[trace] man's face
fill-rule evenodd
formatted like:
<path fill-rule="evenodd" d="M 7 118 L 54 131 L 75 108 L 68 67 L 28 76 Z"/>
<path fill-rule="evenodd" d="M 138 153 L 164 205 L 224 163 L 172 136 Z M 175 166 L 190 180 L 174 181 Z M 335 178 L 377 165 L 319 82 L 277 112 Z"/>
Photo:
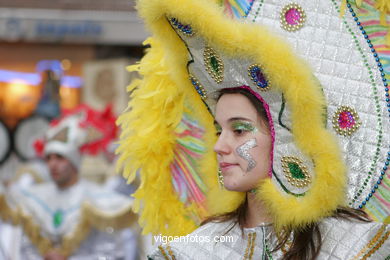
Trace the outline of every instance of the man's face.
<path fill-rule="evenodd" d="M 65 186 L 72 180 L 74 175 L 77 174 L 76 168 L 73 165 L 70 161 L 61 155 L 57 154 L 48 154 L 46 157 L 46 161 L 49 169 L 52 180 L 60 187 Z"/>

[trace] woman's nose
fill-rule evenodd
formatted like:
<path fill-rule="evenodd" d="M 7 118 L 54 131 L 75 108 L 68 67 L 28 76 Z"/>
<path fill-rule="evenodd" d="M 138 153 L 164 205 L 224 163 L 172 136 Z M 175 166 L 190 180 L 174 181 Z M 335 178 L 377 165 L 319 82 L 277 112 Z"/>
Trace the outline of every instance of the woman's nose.
<path fill-rule="evenodd" d="M 231 148 L 228 142 L 227 143 L 227 138 L 225 134 L 222 132 L 219 136 L 216 143 L 215 143 L 214 147 L 214 151 L 218 154 L 228 154 L 231 150 Z"/>

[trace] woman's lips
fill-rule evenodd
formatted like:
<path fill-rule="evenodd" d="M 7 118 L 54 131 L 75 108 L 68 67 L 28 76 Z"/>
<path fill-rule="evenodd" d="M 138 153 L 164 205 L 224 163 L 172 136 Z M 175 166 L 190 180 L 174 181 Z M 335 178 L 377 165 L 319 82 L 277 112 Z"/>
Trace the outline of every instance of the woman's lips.
<path fill-rule="evenodd" d="M 220 170 L 223 172 L 225 172 L 232 168 L 236 166 L 238 166 L 238 164 L 235 164 L 223 162 L 219 164 Z"/>

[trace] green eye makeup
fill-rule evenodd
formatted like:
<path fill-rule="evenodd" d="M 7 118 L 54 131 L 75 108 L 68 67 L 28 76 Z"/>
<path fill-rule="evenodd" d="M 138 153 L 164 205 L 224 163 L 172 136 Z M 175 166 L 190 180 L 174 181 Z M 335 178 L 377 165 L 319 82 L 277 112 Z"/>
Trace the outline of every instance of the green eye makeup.
<path fill-rule="evenodd" d="M 240 130 L 249 132 L 253 133 L 258 132 L 258 129 L 250 123 L 249 122 L 241 121 L 236 121 L 232 123 L 232 126 L 233 130 Z"/>
<path fill-rule="evenodd" d="M 220 133 L 222 130 L 221 126 L 216 124 L 215 123 L 215 128 L 217 133 Z"/>

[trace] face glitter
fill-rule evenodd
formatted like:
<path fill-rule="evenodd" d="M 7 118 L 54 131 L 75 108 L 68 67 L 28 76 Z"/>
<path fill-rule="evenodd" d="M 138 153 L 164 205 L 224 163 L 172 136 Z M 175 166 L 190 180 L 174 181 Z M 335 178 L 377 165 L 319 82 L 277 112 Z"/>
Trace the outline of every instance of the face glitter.
<path fill-rule="evenodd" d="M 256 165 L 256 162 L 249 153 L 249 150 L 257 146 L 257 143 L 255 138 L 249 140 L 242 145 L 237 148 L 236 150 L 239 156 L 248 161 L 248 166 L 246 172 L 248 172 L 253 169 Z"/>
<path fill-rule="evenodd" d="M 240 121 L 236 121 L 232 123 L 232 127 L 234 131 L 241 130 L 241 131 L 245 131 L 249 132 L 254 133 L 258 132 L 258 129 L 250 123 L 248 122 Z"/>

